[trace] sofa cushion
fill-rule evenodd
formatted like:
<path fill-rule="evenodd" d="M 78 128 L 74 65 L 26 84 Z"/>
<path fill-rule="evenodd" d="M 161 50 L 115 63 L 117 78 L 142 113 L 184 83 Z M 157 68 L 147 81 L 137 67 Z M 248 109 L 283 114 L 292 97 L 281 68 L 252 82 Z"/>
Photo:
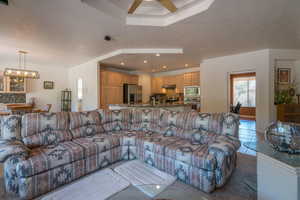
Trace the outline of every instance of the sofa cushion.
<path fill-rule="evenodd" d="M 22 117 L 22 127 L 21 132 L 22 140 L 24 144 L 31 148 L 50 145 L 57 144 L 61 142 L 68 141 L 72 140 L 72 136 L 68 129 L 69 127 L 69 117 L 68 113 L 64 112 L 60 112 L 56 113 L 33 113 L 27 114 Z"/>
<path fill-rule="evenodd" d="M 79 145 L 84 148 L 84 152 L 85 156 L 86 157 L 104 152 L 116 147 L 120 146 L 120 138 L 114 135 L 105 134 L 101 134 L 90 137 L 86 137 L 74 139 L 73 142 Z"/>
<path fill-rule="evenodd" d="M 106 132 L 113 131 L 129 130 L 131 125 L 131 111 L 129 110 L 105 110 L 100 109 L 98 112 L 100 116 L 103 127 Z"/>
<path fill-rule="evenodd" d="M 191 112 L 188 114 L 186 126 L 185 128 L 189 130 L 194 129 L 202 131 L 206 131 L 215 133 L 223 135 L 231 135 L 238 138 L 239 126 L 239 116 L 235 114 L 231 113 L 205 113 Z"/>
<path fill-rule="evenodd" d="M 238 115 L 231 113 L 225 113 L 223 114 L 222 125 L 222 129 L 221 134 L 224 135 L 228 135 L 233 136 L 237 138 L 239 137 L 239 126 L 240 124 L 239 119 L 239 115 Z"/>
<path fill-rule="evenodd" d="M 159 122 L 161 127 L 165 128 L 166 127 L 173 127 L 185 129 L 187 119 L 189 112 L 184 112 L 166 111 L 162 111 L 161 117 Z"/>
<path fill-rule="evenodd" d="M 21 117 L 17 115 L 10 115 L 8 116 L 1 116 L 0 119 L 0 127 L 1 125 L 0 132 L 0 136 L 2 139 L 9 140 L 16 140 L 14 139 L 20 140 L 21 138 Z"/>
<path fill-rule="evenodd" d="M 84 158 L 84 148 L 79 145 L 70 141 L 62 142 L 55 146 L 42 147 L 38 148 L 34 148 L 30 153 L 29 158 L 17 164 L 17 170 L 18 176 L 23 177 L 27 177 L 35 175 L 49 170 L 59 166 L 71 163 L 71 162 L 79 160 Z"/>
<path fill-rule="evenodd" d="M 134 109 L 132 112 L 132 125 L 131 129 L 137 131 L 155 132 L 159 132 L 160 127 L 159 124 L 159 123 L 161 119 L 161 113 L 160 109 Z"/>
<path fill-rule="evenodd" d="M 209 154 L 208 147 L 208 145 L 194 144 L 189 140 L 184 140 L 182 139 L 170 144 L 165 147 L 165 156 L 185 163 L 198 168 L 209 170 L 214 170 L 216 166 L 216 162 L 215 157 L 211 154 Z"/>
<path fill-rule="evenodd" d="M 211 118 L 212 113 L 201 113 L 194 111 L 191 112 L 190 111 L 187 117 L 186 127 L 185 128 L 190 130 L 191 129 L 195 129 L 208 131 L 209 129 L 209 125 Z"/>
<path fill-rule="evenodd" d="M 120 145 L 125 146 L 135 146 L 137 145 L 137 141 L 139 138 L 149 136 L 153 134 L 154 133 L 149 132 L 139 131 L 116 131 L 112 132 L 108 132 L 108 134 L 110 134 L 114 136 L 119 137 L 120 141 Z"/>
<path fill-rule="evenodd" d="M 144 136 L 137 139 L 138 146 L 138 150 L 142 153 L 146 152 L 144 151 L 149 151 L 154 153 L 157 154 L 164 155 L 165 146 L 166 146 L 169 144 L 171 144 L 181 139 L 181 138 L 173 136 L 167 137 L 164 136 L 160 134 L 153 134 L 145 136 Z"/>
<path fill-rule="evenodd" d="M 102 125 L 100 116 L 98 112 L 96 111 L 89 111 L 87 112 L 74 112 L 70 113 L 70 129 L 72 134 L 74 138 L 89 136 L 95 136 L 93 135 L 104 133 L 104 129 Z"/>

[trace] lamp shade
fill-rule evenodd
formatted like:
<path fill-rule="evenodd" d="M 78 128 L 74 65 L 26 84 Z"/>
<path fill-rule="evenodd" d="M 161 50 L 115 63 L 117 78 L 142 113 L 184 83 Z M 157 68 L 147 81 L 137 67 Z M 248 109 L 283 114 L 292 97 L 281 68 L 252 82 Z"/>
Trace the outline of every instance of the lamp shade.
<path fill-rule="evenodd" d="M 39 72 L 37 71 L 22 69 L 16 69 L 10 68 L 6 68 L 4 71 L 4 76 L 13 77 L 27 78 L 34 79 L 39 79 L 40 77 Z"/>

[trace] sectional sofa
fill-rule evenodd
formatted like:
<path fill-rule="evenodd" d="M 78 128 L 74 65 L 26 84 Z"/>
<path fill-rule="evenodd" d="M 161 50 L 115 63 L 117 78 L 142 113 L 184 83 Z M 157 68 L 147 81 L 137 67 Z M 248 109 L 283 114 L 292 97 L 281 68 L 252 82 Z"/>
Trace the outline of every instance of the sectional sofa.
<path fill-rule="evenodd" d="M 117 111 L 99 110 L 84 112 L 74 112 L 46 113 L 40 114 L 34 113 L 21 116 L 9 116 L 1 118 L 0 162 L 4 162 L 5 187 L 7 192 L 15 193 L 24 199 L 31 199 L 72 181 L 94 171 L 110 165 L 121 160 L 139 159 L 159 169 L 177 177 L 178 179 L 199 189 L 206 192 L 212 192 L 226 183 L 236 166 L 237 152 L 241 142 L 238 140 L 239 116 L 229 113 L 199 113 L 194 111 L 184 112 L 174 112 L 163 110 L 121 110 Z"/>

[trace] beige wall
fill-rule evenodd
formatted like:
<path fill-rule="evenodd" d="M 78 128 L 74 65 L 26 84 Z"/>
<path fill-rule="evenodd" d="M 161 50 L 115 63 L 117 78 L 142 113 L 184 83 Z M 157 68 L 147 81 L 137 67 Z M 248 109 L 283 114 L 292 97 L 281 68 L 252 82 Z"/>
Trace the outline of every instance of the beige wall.
<path fill-rule="evenodd" d="M 26 98 L 28 102 L 31 97 L 36 97 L 36 106 L 39 108 L 43 107 L 46 104 L 52 104 L 52 108 L 51 111 L 55 112 L 60 111 L 61 105 L 60 99 L 60 95 L 62 90 L 68 87 L 68 69 L 63 67 L 51 66 L 39 66 L 33 63 L 29 63 L 27 68 L 39 71 L 40 75 L 40 79 L 35 80 L 31 79 L 28 79 L 27 84 L 27 91 Z M 3 71 L 7 67 L 12 67 L 17 66 L 17 60 L 14 58 L 10 59 L 0 59 L 0 70 Z M 43 81 L 54 81 L 54 89 L 50 90 L 45 90 L 43 87 Z"/>

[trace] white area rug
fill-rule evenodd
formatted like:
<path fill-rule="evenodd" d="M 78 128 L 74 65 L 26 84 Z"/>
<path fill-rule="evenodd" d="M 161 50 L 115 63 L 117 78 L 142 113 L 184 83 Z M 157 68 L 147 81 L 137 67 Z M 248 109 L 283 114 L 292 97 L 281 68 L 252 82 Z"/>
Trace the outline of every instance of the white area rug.
<path fill-rule="evenodd" d="M 121 191 L 127 188 L 131 184 L 118 174 L 110 169 L 104 169 L 99 171 L 68 185 L 63 188 L 56 191 L 52 192 L 41 198 L 41 200 L 104 200 Z"/>
<path fill-rule="evenodd" d="M 135 161 L 130 161 L 119 166 L 114 169 L 115 171 L 125 178 L 134 186 L 152 198 L 156 196 L 165 189 L 169 186 L 175 182 L 176 178 L 168 174 L 146 164 L 138 160 L 133 160 Z"/>

